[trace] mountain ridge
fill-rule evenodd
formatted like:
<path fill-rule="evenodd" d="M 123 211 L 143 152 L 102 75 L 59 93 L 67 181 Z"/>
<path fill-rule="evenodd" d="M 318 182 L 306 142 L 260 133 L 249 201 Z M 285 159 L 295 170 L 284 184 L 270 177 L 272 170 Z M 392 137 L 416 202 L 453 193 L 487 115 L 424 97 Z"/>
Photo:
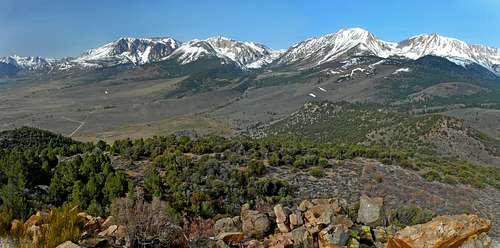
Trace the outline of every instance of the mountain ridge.
<path fill-rule="evenodd" d="M 343 56 L 351 56 L 368 55 L 386 58 L 395 56 L 415 60 L 430 55 L 446 58 L 454 63 L 465 67 L 471 64 L 477 64 L 500 76 L 500 49 L 482 45 L 469 44 L 463 41 L 434 34 L 423 34 L 414 36 L 396 43 L 381 40 L 367 30 L 360 28 L 347 28 L 323 36 L 313 37 L 293 45 L 283 52 L 272 50 L 261 43 L 240 41 L 220 36 L 211 37 L 202 40 L 198 39 L 181 42 L 170 37 L 148 38 L 135 38 L 125 37 L 97 48 L 91 49 L 76 58 L 69 57 L 58 59 L 12 56 L 0 58 L 0 65 L 7 64 L 26 71 L 61 70 L 80 68 L 99 68 L 125 64 L 142 65 L 172 59 L 182 65 L 191 63 L 202 58 L 211 57 L 221 59 L 222 63 L 232 63 L 244 70 L 258 69 L 270 66 L 298 66 L 302 68 L 309 68 L 333 61 Z"/>

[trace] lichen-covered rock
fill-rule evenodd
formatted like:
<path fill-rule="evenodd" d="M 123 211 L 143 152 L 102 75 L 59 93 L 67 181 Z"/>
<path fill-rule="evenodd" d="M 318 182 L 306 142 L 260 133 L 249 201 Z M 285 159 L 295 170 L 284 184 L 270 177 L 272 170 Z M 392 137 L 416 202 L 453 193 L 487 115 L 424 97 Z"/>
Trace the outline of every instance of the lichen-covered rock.
<path fill-rule="evenodd" d="M 339 247 L 344 246 L 346 245 L 349 238 L 349 231 L 348 227 L 341 225 L 329 225 L 328 227 L 320 231 L 318 237 L 319 243 L 319 247 L 322 248 L 335 248 Z"/>
<path fill-rule="evenodd" d="M 480 218 L 476 215 L 471 215 L 461 214 L 463 215 L 445 216 L 438 216 L 429 222 L 424 224 L 406 227 L 398 232 L 388 243 L 388 248 L 429 248 L 452 247 L 458 247 L 463 244 L 472 245 L 476 243 L 471 241 L 475 239 L 481 234 L 490 230 L 491 226 L 491 221 Z"/>
<path fill-rule="evenodd" d="M 214 228 L 214 232 L 217 234 L 224 232 L 236 232 L 241 231 L 241 220 L 239 216 L 235 216 L 237 217 L 232 217 L 222 218 L 216 221 L 213 228 Z"/>
<path fill-rule="evenodd" d="M 294 243 L 293 241 L 290 233 L 277 233 L 279 234 L 272 235 L 269 239 L 267 245 L 266 243 L 266 247 L 273 248 L 285 248 L 292 247 Z"/>
<path fill-rule="evenodd" d="M 358 212 L 357 221 L 366 225 L 373 227 L 377 226 L 382 224 L 383 220 L 383 198 L 377 197 L 371 198 L 363 194 L 360 198 L 360 206 Z"/>
<path fill-rule="evenodd" d="M 313 236 L 307 230 L 304 226 L 301 226 L 291 231 L 291 234 L 294 245 L 294 247 L 299 247 L 310 248 L 314 247 L 314 243 Z"/>
<path fill-rule="evenodd" d="M 286 233 L 290 232 L 290 229 L 288 225 L 284 223 L 277 223 L 278 230 L 282 233 Z"/>

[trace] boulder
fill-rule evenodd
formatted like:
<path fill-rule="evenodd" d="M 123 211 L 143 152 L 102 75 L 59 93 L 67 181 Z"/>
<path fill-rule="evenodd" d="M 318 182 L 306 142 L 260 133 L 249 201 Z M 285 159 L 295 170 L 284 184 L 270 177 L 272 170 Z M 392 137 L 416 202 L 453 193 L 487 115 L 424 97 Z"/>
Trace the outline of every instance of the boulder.
<path fill-rule="evenodd" d="M 291 214 L 289 216 L 290 228 L 292 229 L 298 226 L 300 226 L 304 224 L 303 219 L 302 212 L 299 210 L 298 210 Z"/>
<path fill-rule="evenodd" d="M 239 216 L 237 216 L 232 218 L 230 217 L 224 218 L 217 220 L 215 224 L 214 225 L 214 230 L 216 234 L 218 234 L 224 232 L 237 232 L 241 231 L 241 220 Z"/>
<path fill-rule="evenodd" d="M 80 246 L 70 241 L 67 241 L 57 246 L 56 248 L 79 248 Z"/>
<path fill-rule="evenodd" d="M 470 245 L 476 244 L 475 240 L 480 234 L 488 232 L 491 227 L 491 221 L 480 218 L 476 215 L 472 215 L 462 214 L 463 215 L 445 216 L 439 216 L 433 219 L 428 223 L 407 227 L 396 233 L 395 237 L 389 240 L 388 244 L 388 248 L 427 248 L 450 247 L 458 247 L 463 244 Z"/>
<path fill-rule="evenodd" d="M 364 224 L 369 226 L 374 227 L 381 225 L 383 221 L 383 198 L 377 197 L 371 198 L 363 194 L 360 199 L 360 206 L 358 212 L 357 221 Z"/>
<path fill-rule="evenodd" d="M 319 248 L 334 248 L 341 247 L 346 245 L 350 235 L 349 230 L 346 226 L 340 225 L 329 225 L 329 226 L 319 232 L 318 238 L 319 242 Z"/>
<path fill-rule="evenodd" d="M 250 210 L 242 211 L 241 216 L 242 226 L 242 230 L 244 234 L 250 237 L 261 238 L 265 236 L 269 231 L 271 226 L 271 222 L 266 214 L 260 213 L 257 211 Z"/>
<path fill-rule="evenodd" d="M 294 245 L 294 247 L 300 247 L 307 248 L 314 247 L 314 242 L 313 237 L 307 230 L 304 226 L 301 226 L 291 231 L 291 234 Z"/>
<path fill-rule="evenodd" d="M 348 217 L 344 215 L 336 215 L 334 218 L 334 224 L 339 225 L 337 224 L 343 225 L 349 228 L 353 226 L 353 224 L 352 220 Z"/>
<path fill-rule="evenodd" d="M 333 216 L 334 218 L 334 210 L 330 204 L 319 204 L 321 205 L 316 205 L 312 207 L 308 208 L 304 215 L 307 222 L 313 225 L 322 225 L 326 226 L 330 224 L 332 221 Z"/>
<path fill-rule="evenodd" d="M 229 245 L 242 243 L 245 238 L 243 233 L 241 232 L 222 232 L 224 233 L 220 233 L 217 237 L 217 239 L 222 241 L 226 244 L 231 244 Z"/>

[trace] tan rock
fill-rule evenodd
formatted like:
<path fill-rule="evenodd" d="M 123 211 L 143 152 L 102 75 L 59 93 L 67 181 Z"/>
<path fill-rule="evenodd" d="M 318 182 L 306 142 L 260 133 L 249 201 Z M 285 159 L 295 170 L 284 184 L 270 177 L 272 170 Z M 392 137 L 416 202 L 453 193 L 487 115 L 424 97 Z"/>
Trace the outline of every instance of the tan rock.
<path fill-rule="evenodd" d="M 56 248 L 79 248 L 80 246 L 70 241 L 67 241 L 57 246 Z"/>
<path fill-rule="evenodd" d="M 256 240 L 252 240 L 245 242 L 243 246 L 243 247 L 248 248 L 259 248 L 264 247 L 262 243 L 260 241 Z"/>
<path fill-rule="evenodd" d="M 261 238 L 265 236 L 265 234 L 269 232 L 271 226 L 271 222 L 266 214 L 260 213 L 257 211 L 247 210 L 242 212 L 241 218 L 242 224 L 242 229 L 245 234 L 250 237 Z"/>
<path fill-rule="evenodd" d="M 290 233 L 277 233 L 279 234 L 272 235 L 269 239 L 268 243 L 267 243 L 266 247 L 273 248 L 290 248 L 292 247 L 294 243 L 293 241 Z"/>
<path fill-rule="evenodd" d="M 277 223 L 278 230 L 282 233 L 286 233 L 290 232 L 290 229 L 287 224 L 283 223 Z"/>
<path fill-rule="evenodd" d="M 363 194 L 360 198 L 360 207 L 358 211 L 357 221 L 366 225 L 373 227 L 375 227 L 382 224 L 383 220 L 383 198 L 377 197 L 371 198 Z"/>
<path fill-rule="evenodd" d="M 127 228 L 125 226 L 121 225 L 120 224 L 114 234 L 115 238 L 120 239 L 124 239 L 126 238 L 128 234 L 127 232 Z"/>
<path fill-rule="evenodd" d="M 477 236 L 472 237 L 468 240 L 463 243 L 460 247 L 461 248 L 488 248 L 492 246 L 492 240 L 486 233 L 482 233 Z"/>
<path fill-rule="evenodd" d="M 424 224 L 406 227 L 398 232 L 395 237 L 389 240 L 388 244 L 388 248 L 429 248 L 452 247 L 457 247 L 477 237 L 482 233 L 489 231 L 491 227 L 491 221 L 480 218 L 476 215 L 471 215 L 461 214 L 463 215 L 445 216 L 438 216 L 429 222 Z"/>
<path fill-rule="evenodd" d="M 106 219 L 101 225 L 102 228 L 107 228 L 112 225 L 116 223 L 113 222 L 115 222 L 115 218 L 112 216 L 107 217 Z"/>
<path fill-rule="evenodd" d="M 349 228 L 353 226 L 353 224 L 352 220 L 348 217 L 344 215 L 336 215 L 334 219 L 334 224 L 338 225 L 339 224 L 345 226 Z"/>
<path fill-rule="evenodd" d="M 313 225 L 322 225 L 326 226 L 330 224 L 332 221 L 333 216 L 334 218 L 334 210 L 330 204 L 322 204 L 320 205 L 316 205 L 312 207 L 308 208 L 304 215 L 307 222 Z"/>
<path fill-rule="evenodd" d="M 299 205 L 298 209 L 303 212 L 307 211 L 309 208 L 314 206 L 315 205 L 308 200 L 303 200 Z"/>
<path fill-rule="evenodd" d="M 304 224 L 303 219 L 302 212 L 300 211 L 294 211 L 296 212 L 289 215 L 290 228 L 292 229 L 298 226 L 300 226 Z"/>
<path fill-rule="evenodd" d="M 276 217 L 276 223 L 287 223 L 288 221 L 287 217 L 289 213 L 286 213 L 289 211 L 285 211 L 285 210 L 281 204 L 277 204 L 279 205 L 275 205 L 273 209 Z"/>
<path fill-rule="evenodd" d="M 99 233 L 98 232 L 98 236 L 102 237 L 106 237 L 106 236 L 108 237 L 113 236 L 115 232 L 118 228 L 118 226 L 116 225 L 112 225 L 110 226 L 105 230 Z"/>

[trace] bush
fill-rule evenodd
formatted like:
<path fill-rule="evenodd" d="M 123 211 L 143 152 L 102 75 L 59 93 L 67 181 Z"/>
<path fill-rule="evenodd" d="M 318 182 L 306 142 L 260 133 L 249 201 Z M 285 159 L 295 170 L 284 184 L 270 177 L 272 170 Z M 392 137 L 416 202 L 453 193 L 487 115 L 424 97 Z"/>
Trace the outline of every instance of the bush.
<path fill-rule="evenodd" d="M 405 206 L 394 209 L 391 210 L 389 215 L 391 223 L 401 227 L 405 226 L 421 224 L 425 223 L 431 220 L 436 214 L 430 210 L 424 209 L 414 205 L 409 206 Z"/>
<path fill-rule="evenodd" d="M 325 174 L 322 167 L 316 166 L 315 166 L 310 169 L 310 174 L 315 177 L 323 177 Z"/>
<path fill-rule="evenodd" d="M 64 207 L 52 209 L 46 220 L 42 223 L 47 225 L 42 225 L 40 238 L 39 243 L 39 247 L 44 248 L 51 248 L 55 247 L 64 242 L 69 240 L 77 244 L 80 237 L 81 231 L 84 225 L 84 221 L 78 217 L 76 211 L 72 211 L 72 207 L 69 205 L 65 205 Z"/>
<path fill-rule="evenodd" d="M 172 222 L 170 217 L 166 215 L 166 204 L 158 199 L 160 198 L 154 198 L 151 203 L 147 203 L 140 195 L 136 199 L 126 198 L 116 198 L 112 204 L 111 209 L 112 214 L 116 219 L 117 225 L 123 225 L 127 227 L 127 233 L 134 247 L 138 247 L 151 242 L 160 243 L 161 247 L 187 247 L 187 241 L 181 228 L 173 223 Z"/>

